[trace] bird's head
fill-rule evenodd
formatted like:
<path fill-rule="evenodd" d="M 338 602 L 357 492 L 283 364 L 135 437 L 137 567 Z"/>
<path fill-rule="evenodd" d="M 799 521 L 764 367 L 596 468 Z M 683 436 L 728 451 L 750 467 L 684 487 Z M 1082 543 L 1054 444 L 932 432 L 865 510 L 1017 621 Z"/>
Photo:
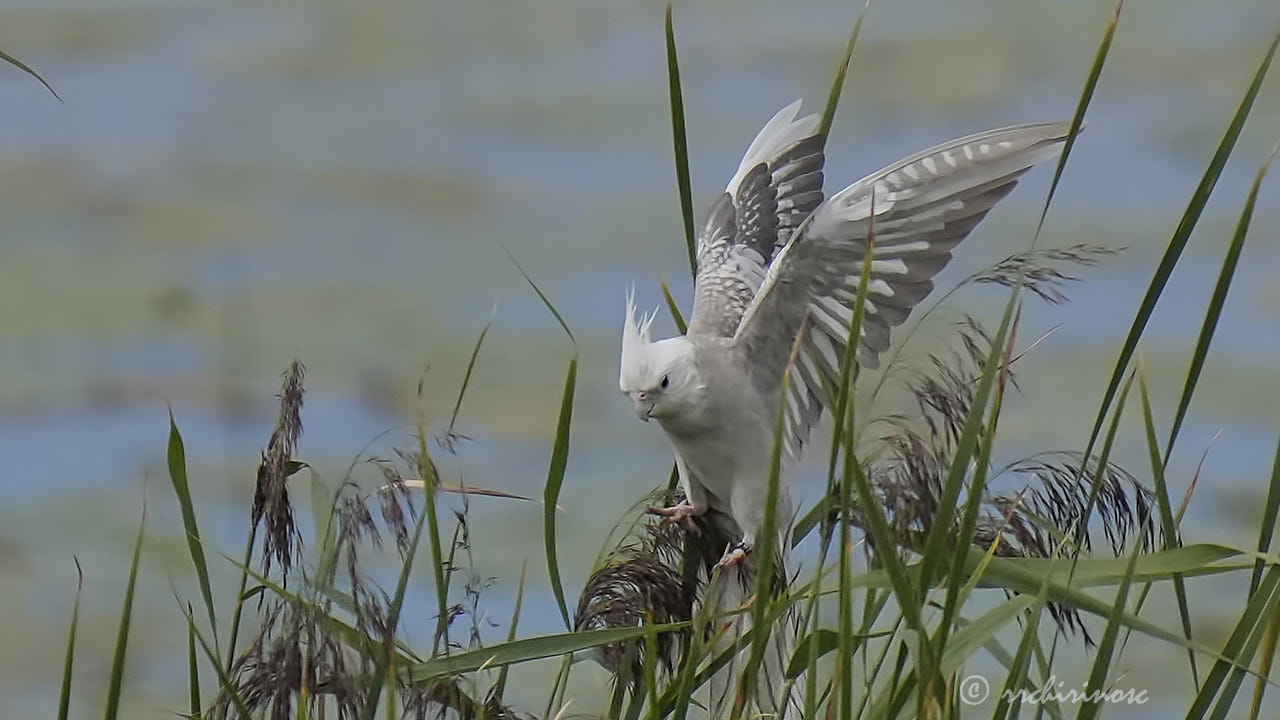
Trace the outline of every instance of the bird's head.
<path fill-rule="evenodd" d="M 692 343 L 684 336 L 651 342 L 649 331 L 656 312 L 637 316 L 633 293 L 628 293 L 627 310 L 623 331 L 619 388 L 632 401 L 635 411 L 642 420 L 671 418 L 678 415 L 688 406 L 696 401 L 696 390 L 699 386 Z"/>

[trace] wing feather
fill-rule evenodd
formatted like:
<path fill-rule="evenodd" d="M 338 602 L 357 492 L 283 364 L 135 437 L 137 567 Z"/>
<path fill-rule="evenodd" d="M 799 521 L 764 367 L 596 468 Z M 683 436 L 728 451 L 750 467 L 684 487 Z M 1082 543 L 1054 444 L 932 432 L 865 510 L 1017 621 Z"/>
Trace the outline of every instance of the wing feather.
<path fill-rule="evenodd" d="M 776 393 L 797 333 L 806 332 L 786 399 L 785 440 L 789 455 L 796 458 L 823 409 L 824 387 L 834 387 L 847 342 L 854 299 L 873 223 L 875 243 L 866 309 L 856 354 L 858 367 L 876 368 L 880 354 L 889 347 L 892 328 L 904 323 L 913 308 L 933 290 L 933 277 L 948 263 L 955 248 L 1033 165 L 1056 155 L 1069 130 L 1066 122 L 1004 128 L 962 138 L 913 155 L 849 186 L 814 209 L 784 247 L 777 251 L 734 336 L 733 345 L 743 355 L 761 392 Z"/>
<path fill-rule="evenodd" d="M 694 305 L 688 334 L 733 337 L 746 310 L 763 283 L 769 264 L 806 218 L 822 201 L 823 137 L 817 134 L 820 121 L 816 114 L 798 118 L 800 100 L 777 112 L 754 139 L 724 191 L 711 207 L 698 238 Z"/>

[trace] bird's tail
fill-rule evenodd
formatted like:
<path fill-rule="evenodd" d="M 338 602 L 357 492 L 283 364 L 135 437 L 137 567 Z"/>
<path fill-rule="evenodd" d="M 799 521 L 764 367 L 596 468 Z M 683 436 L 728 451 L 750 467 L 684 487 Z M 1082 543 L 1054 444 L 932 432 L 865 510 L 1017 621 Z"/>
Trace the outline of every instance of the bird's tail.
<path fill-rule="evenodd" d="M 751 652 L 752 613 L 738 611 L 751 600 L 755 593 L 757 576 L 755 557 L 748 556 L 747 560 L 735 566 L 721 570 L 719 579 L 706 589 L 703 599 L 715 620 L 708 630 L 718 637 L 710 655 L 714 659 L 736 647 L 727 663 L 711 676 L 708 684 L 710 689 L 709 717 L 715 720 L 730 717 L 736 704 L 743 703 L 745 711 L 739 717 L 759 717 L 780 720 L 800 717 L 805 694 L 804 675 L 788 680 L 787 671 L 799 637 L 799 619 L 796 606 L 787 609 L 769 631 L 764 653 L 753 678 L 744 678 Z M 771 592 L 775 597 L 785 591 L 789 556 L 789 533 L 784 533 L 779 546 L 785 549 L 775 557 Z M 727 517 L 712 513 L 711 522 L 732 523 Z M 720 528 L 729 537 L 738 537 L 736 528 Z"/>

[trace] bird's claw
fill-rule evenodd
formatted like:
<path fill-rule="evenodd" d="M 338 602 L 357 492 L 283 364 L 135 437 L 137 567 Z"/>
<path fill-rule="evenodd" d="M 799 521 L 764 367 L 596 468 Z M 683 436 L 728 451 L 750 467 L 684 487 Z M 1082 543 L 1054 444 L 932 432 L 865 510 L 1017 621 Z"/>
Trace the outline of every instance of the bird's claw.
<path fill-rule="evenodd" d="M 647 507 L 647 513 L 663 517 L 663 522 L 680 524 L 687 531 L 695 533 L 699 531 L 693 518 L 699 514 L 693 506 L 687 503 L 681 503 L 670 507 Z"/>
<path fill-rule="evenodd" d="M 717 568 L 724 569 L 737 566 L 743 562 L 751 551 L 751 547 L 744 542 L 740 542 L 727 548 L 724 555 L 717 564 Z"/>

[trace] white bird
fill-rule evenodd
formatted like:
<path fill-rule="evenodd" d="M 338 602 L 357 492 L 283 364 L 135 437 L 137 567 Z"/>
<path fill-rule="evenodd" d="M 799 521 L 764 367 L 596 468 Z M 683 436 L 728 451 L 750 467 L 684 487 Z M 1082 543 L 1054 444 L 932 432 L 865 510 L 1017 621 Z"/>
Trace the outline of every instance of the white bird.
<path fill-rule="evenodd" d="M 877 368 L 879 354 L 889 347 L 889 334 L 933 288 L 932 278 L 950 261 L 952 251 L 1032 165 L 1057 155 L 1068 132 L 1068 123 L 1030 124 L 989 131 L 939 145 L 886 167 L 823 200 L 823 142 L 817 114 L 798 118 L 798 100 L 777 113 L 756 136 L 723 194 L 713 203 L 698 238 L 695 301 L 686 335 L 651 342 L 652 313 L 638 318 L 633 297 L 628 295 L 621 356 L 620 390 L 630 398 L 641 420 L 657 419 L 673 445 L 686 501 L 660 512 L 680 522 L 714 508 L 731 516 L 742 532 L 741 543 L 726 560 L 740 559 L 755 544 L 761 524 L 781 395 L 781 381 L 799 332 L 805 332 L 787 393 L 783 437 L 786 465 L 798 460 L 811 429 L 823 412 L 824 383 L 837 382 L 874 210 L 874 254 L 857 359 L 860 368 Z M 790 519 L 789 500 L 784 500 L 780 521 Z"/>
<path fill-rule="evenodd" d="M 797 460 L 823 410 L 826 387 L 836 387 L 870 231 L 875 233 L 871 272 L 856 362 L 861 368 L 874 368 L 890 341 L 890 333 L 933 288 L 932 278 L 949 262 L 953 250 L 1032 165 L 1057 155 L 1068 133 L 1068 123 L 1031 124 L 989 131 L 942 144 L 893 164 L 823 200 L 824 139 L 817 114 L 798 118 L 799 100 L 778 112 L 754 138 L 726 189 L 712 205 L 698 237 L 694 307 L 686 335 L 651 342 L 652 313 L 638 318 L 632 293 L 627 296 L 619 385 L 642 420 L 656 419 L 672 443 L 685 500 L 673 507 L 652 510 L 691 527 L 691 518 L 713 509 L 733 519 L 741 538 L 721 559 L 722 567 L 739 563 L 757 542 L 763 522 L 778 414 L 783 411 L 784 470 Z M 783 482 L 777 511 L 779 560 L 785 564 L 793 505 Z M 799 350 L 785 398 L 780 384 L 798 339 Z"/>

